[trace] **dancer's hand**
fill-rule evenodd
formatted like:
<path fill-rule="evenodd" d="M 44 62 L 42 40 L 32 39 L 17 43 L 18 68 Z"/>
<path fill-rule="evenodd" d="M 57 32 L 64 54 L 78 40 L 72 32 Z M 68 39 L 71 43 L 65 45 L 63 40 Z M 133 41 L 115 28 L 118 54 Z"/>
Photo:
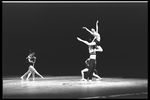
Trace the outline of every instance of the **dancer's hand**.
<path fill-rule="evenodd" d="M 78 37 L 76 38 L 80 41 L 83 41 Z"/>
<path fill-rule="evenodd" d="M 78 37 L 77 38 L 80 42 L 80 38 Z"/>
<path fill-rule="evenodd" d="M 101 78 L 97 78 L 96 81 L 101 81 L 103 79 Z"/>
<path fill-rule="evenodd" d="M 98 21 L 98 19 L 96 23 L 100 22 Z"/>
<path fill-rule="evenodd" d="M 82 27 L 84 29 L 88 29 L 86 27 Z"/>

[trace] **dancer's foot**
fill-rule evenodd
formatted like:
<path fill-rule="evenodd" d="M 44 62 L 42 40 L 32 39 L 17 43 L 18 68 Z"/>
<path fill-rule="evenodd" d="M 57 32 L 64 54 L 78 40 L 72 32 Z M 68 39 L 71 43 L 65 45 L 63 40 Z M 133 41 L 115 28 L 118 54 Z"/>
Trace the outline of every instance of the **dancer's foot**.
<path fill-rule="evenodd" d="M 92 80 L 89 80 L 89 82 L 92 82 Z"/>
<path fill-rule="evenodd" d="M 23 77 L 19 77 L 22 79 L 23 81 Z"/>
<path fill-rule="evenodd" d="M 103 79 L 101 78 L 97 78 L 96 81 L 101 81 Z"/>
<path fill-rule="evenodd" d="M 82 78 L 81 81 L 88 81 L 86 79 Z"/>
<path fill-rule="evenodd" d="M 42 79 L 45 77 L 41 76 Z"/>

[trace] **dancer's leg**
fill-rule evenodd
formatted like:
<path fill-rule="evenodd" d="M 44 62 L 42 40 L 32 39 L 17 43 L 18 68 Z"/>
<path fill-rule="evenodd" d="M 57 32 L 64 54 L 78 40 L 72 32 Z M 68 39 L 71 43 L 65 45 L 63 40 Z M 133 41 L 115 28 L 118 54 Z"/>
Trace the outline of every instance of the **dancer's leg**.
<path fill-rule="evenodd" d="M 24 77 L 25 76 L 31 71 L 28 70 L 25 74 L 21 76 L 22 81 Z"/>
<path fill-rule="evenodd" d="M 37 72 L 35 68 L 34 67 L 34 72 L 42 78 L 45 78 Z"/>
<path fill-rule="evenodd" d="M 84 72 L 87 72 L 88 70 L 88 68 L 86 68 L 81 71 L 82 79 L 80 80 L 84 80 L 82 81 L 86 80 L 84 77 Z"/>
<path fill-rule="evenodd" d="M 27 80 L 28 80 L 31 74 L 31 73 L 30 71 L 26 79 Z"/>
<path fill-rule="evenodd" d="M 93 77 L 94 75 L 97 79 L 95 80 L 101 80 L 102 79 L 98 74 L 97 70 L 95 69 L 94 68 Z"/>
<path fill-rule="evenodd" d="M 32 75 L 34 81 L 35 79 L 35 73 L 33 71 Z"/>
<path fill-rule="evenodd" d="M 33 66 L 30 66 L 30 70 L 32 70 L 32 72 L 37 74 L 38 75 L 42 78 L 43 78 L 43 76 L 39 74 Z"/>
<path fill-rule="evenodd" d="M 89 69 L 88 73 L 89 81 L 92 81 L 92 77 L 94 69 L 94 65 L 95 61 L 94 59 L 90 59 Z"/>
<path fill-rule="evenodd" d="M 95 80 L 101 80 L 102 78 L 96 74 L 94 72 L 93 75 L 94 76 L 98 79 Z"/>
<path fill-rule="evenodd" d="M 98 75 L 98 71 L 95 69 L 94 68 L 94 73 Z"/>

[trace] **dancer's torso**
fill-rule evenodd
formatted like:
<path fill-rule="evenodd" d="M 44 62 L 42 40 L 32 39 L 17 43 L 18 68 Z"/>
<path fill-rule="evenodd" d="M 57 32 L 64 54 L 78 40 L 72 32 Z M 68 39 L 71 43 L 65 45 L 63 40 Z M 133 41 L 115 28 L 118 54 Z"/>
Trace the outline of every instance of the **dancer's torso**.
<path fill-rule="evenodd" d="M 90 59 L 96 59 L 96 52 L 93 48 L 92 46 L 90 47 L 89 48 Z"/>
<path fill-rule="evenodd" d="M 36 57 L 32 57 L 28 59 L 29 65 L 30 65 L 34 66 L 35 60 L 36 62 Z M 29 61 L 29 59 L 30 59 L 30 60 Z"/>
<path fill-rule="evenodd" d="M 96 32 L 94 33 L 94 37 L 96 37 L 96 40 L 100 42 L 100 34 Z"/>

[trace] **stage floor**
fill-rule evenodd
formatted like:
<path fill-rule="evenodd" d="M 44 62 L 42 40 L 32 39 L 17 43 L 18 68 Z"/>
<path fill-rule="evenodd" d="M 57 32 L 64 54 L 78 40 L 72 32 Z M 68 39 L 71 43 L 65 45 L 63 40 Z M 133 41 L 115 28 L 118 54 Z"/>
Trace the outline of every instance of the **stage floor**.
<path fill-rule="evenodd" d="M 80 81 L 81 77 L 82 76 L 48 76 L 43 79 L 36 77 L 35 81 L 31 81 L 33 80 L 31 79 L 28 81 L 23 81 L 19 78 L 21 77 L 11 77 L 3 78 L 3 98 L 76 98 L 80 99 L 103 98 L 148 98 L 148 81 L 147 79 L 127 78 L 108 78 L 106 77 L 104 78 L 100 81 L 95 80 L 95 78 L 94 77 L 92 82 L 90 82 Z"/>

